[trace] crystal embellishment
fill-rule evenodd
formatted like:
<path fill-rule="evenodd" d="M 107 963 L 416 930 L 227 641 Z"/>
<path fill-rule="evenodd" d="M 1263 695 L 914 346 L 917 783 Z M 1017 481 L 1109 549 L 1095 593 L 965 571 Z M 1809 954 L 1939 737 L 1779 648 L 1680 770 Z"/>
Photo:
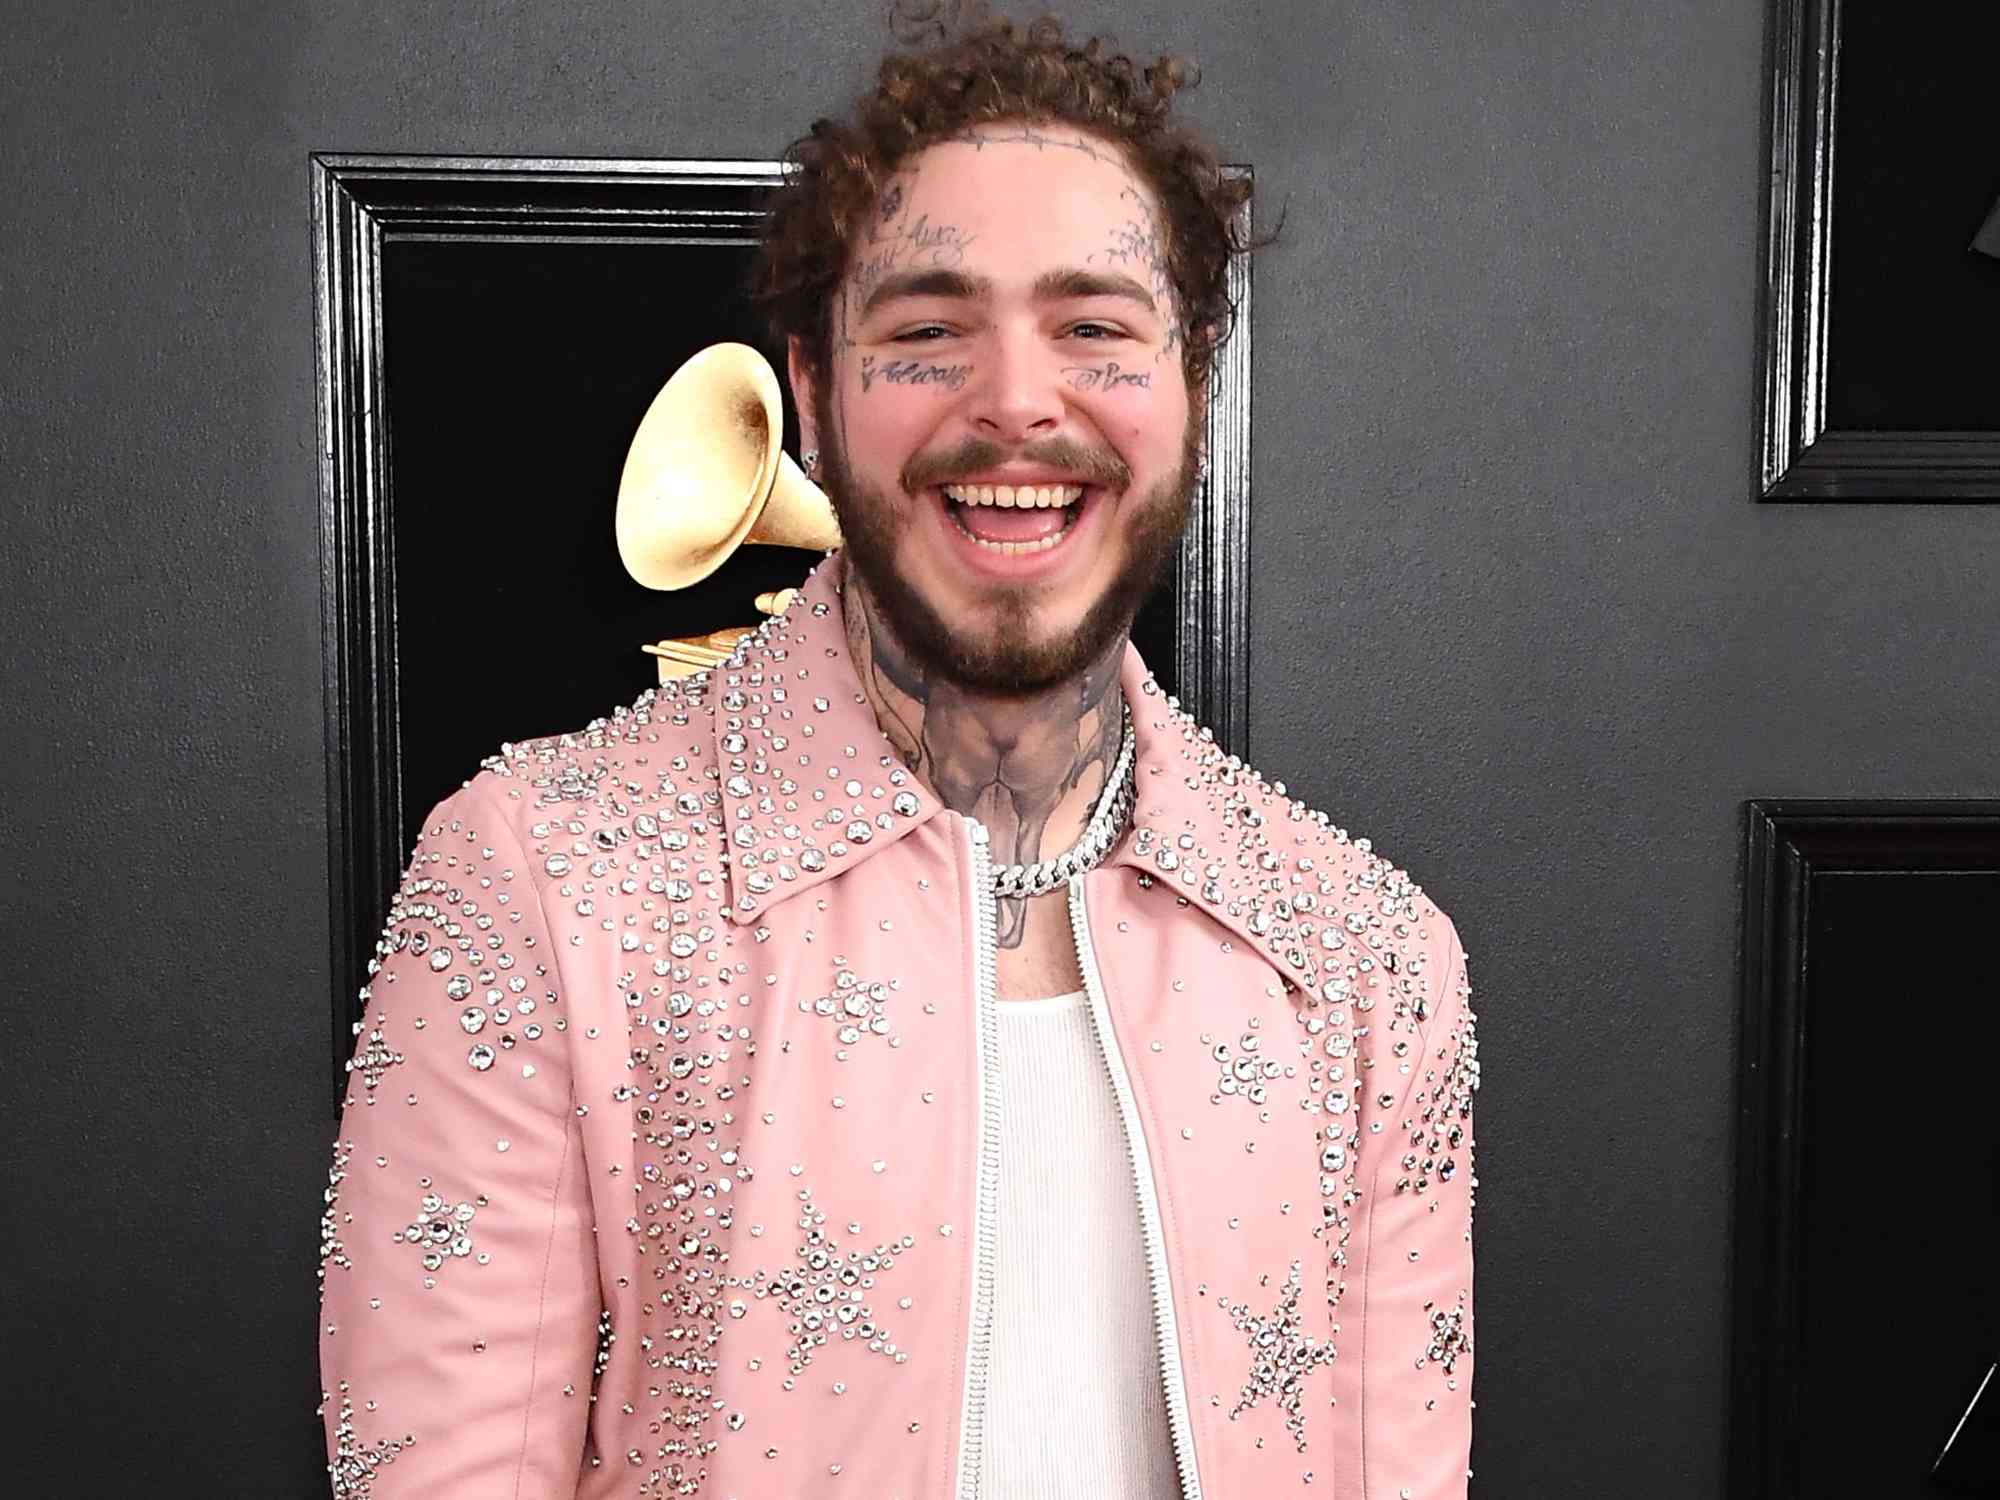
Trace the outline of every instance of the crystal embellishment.
<path fill-rule="evenodd" d="M 1255 1315 L 1247 1305 L 1218 1298 L 1217 1303 L 1248 1342 L 1252 1365 L 1236 1406 L 1229 1414 L 1231 1421 L 1269 1397 L 1283 1413 L 1285 1426 L 1300 1453 L 1307 1451 L 1301 1407 L 1309 1375 L 1318 1367 L 1334 1358 L 1333 1344 L 1304 1335 L 1298 1306 L 1301 1292 L 1300 1262 L 1292 1261 L 1283 1295 L 1269 1313 Z"/>
<path fill-rule="evenodd" d="M 825 1347 L 831 1338 L 862 1342 L 868 1350 L 902 1362 L 906 1358 L 893 1341 L 888 1330 L 877 1322 L 872 1303 L 879 1276 L 894 1269 L 898 1257 L 916 1244 L 912 1236 L 864 1249 L 845 1249 L 825 1228 L 826 1215 L 814 1206 L 810 1189 L 801 1189 L 797 1227 L 799 1238 L 792 1263 L 769 1272 L 760 1271 L 746 1281 L 728 1277 L 727 1285 L 749 1287 L 754 1298 L 775 1300 L 789 1318 L 791 1371 L 796 1375 L 812 1363 L 814 1351 Z"/>

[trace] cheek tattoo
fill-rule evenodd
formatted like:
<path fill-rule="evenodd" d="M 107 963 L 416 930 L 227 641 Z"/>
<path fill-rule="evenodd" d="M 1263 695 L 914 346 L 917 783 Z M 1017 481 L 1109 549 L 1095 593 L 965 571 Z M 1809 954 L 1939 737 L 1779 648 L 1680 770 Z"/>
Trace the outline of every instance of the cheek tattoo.
<path fill-rule="evenodd" d="M 969 364 L 938 365 L 914 359 L 880 362 L 874 355 L 863 355 L 858 363 L 863 392 L 869 391 L 878 379 L 888 384 L 914 386 L 937 385 L 954 392 L 962 389 L 974 368 Z"/>
<path fill-rule="evenodd" d="M 1062 371 L 1072 388 L 1080 392 L 1099 390 L 1109 391 L 1123 387 L 1150 389 L 1151 371 L 1128 371 L 1114 361 L 1100 366 L 1065 366 Z"/>

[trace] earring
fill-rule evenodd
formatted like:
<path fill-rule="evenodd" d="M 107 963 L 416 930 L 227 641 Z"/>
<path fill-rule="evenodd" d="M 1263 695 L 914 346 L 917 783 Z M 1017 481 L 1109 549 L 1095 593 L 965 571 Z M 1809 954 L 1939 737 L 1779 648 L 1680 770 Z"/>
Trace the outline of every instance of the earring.
<path fill-rule="evenodd" d="M 819 473 L 820 457 L 818 448 L 804 450 L 801 456 L 801 467 L 806 477 L 817 484 L 820 477 Z"/>

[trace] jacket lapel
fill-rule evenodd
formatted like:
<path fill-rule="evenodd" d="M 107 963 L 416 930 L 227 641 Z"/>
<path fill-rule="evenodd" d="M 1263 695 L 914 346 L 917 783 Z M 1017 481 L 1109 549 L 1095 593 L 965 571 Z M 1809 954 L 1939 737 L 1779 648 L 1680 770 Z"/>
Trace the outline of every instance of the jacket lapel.
<path fill-rule="evenodd" d="M 768 620 L 711 674 L 717 775 L 728 851 L 729 916 L 740 925 L 858 865 L 896 842 L 940 812 L 943 804 L 900 762 L 863 695 L 848 653 L 840 599 L 841 562 L 834 554 L 813 569 L 785 614 Z"/>
<path fill-rule="evenodd" d="M 1383 885 L 1383 898 L 1400 907 L 1404 895 L 1386 890 L 1391 880 L 1407 880 L 1326 818 L 1287 796 L 1282 783 L 1270 783 L 1215 743 L 1211 732 L 1185 713 L 1148 672 L 1135 649 L 1128 648 L 1122 683 L 1134 713 L 1139 779 L 1133 831 L 1114 851 L 1110 862 L 1135 869 L 1269 957 L 1286 981 L 1318 999 L 1345 999 L 1350 982 L 1324 956 L 1347 943 L 1348 909 L 1356 898 L 1373 897 L 1370 885 Z"/>

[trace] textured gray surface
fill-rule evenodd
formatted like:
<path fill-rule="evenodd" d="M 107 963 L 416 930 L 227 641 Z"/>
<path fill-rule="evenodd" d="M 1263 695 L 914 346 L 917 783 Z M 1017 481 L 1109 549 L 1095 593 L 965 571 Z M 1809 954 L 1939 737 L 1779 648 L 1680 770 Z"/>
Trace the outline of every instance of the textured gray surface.
<path fill-rule="evenodd" d="M 1251 713 L 1253 758 L 1410 868 L 1461 924 L 1484 1017 L 1478 1491 L 1491 1497 L 1715 1494 L 1722 1476 L 1739 805 L 1747 795 L 1995 795 L 1992 580 L 2000 507 L 1758 507 L 1749 499 L 1760 142 L 1759 7 L 1732 3 L 1308 4 L 1078 6 L 1132 44 L 1193 50 L 1207 73 L 1193 111 L 1288 218 L 1257 274 Z M 0 19 L 0 150 L 10 207 L 1 246 L 0 605 L 9 651 L 0 727 L 10 748 L 0 838 L 14 866 L 5 1079 L 7 1324 L 9 1400 L 46 1418 L 14 1457 L 52 1493 L 111 1492 L 166 1466 L 206 1493 L 309 1493 L 316 1470 L 311 1296 L 325 1139 L 326 888 L 306 153 L 312 150 L 762 157 L 857 84 L 884 39 L 885 3 L 101 4 L 36 3 Z"/>

